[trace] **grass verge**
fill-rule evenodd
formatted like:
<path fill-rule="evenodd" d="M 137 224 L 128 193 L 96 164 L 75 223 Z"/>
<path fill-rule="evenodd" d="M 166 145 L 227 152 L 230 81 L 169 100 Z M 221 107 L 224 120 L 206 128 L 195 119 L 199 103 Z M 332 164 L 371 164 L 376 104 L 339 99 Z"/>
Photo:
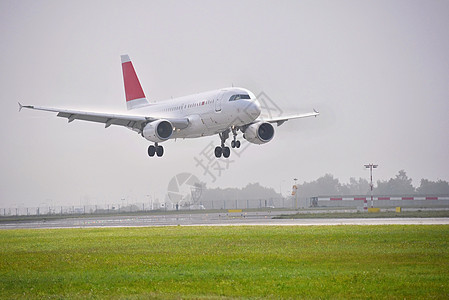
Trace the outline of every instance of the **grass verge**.
<path fill-rule="evenodd" d="M 344 226 L 298 227 L 186 227 L 95 229 L 19 230 L 0 231 L 0 299 L 37 298 L 159 298 L 163 299 L 184 298 L 258 298 L 434 298 L 447 299 L 449 295 L 449 226 L 442 225 L 428 226 Z"/>

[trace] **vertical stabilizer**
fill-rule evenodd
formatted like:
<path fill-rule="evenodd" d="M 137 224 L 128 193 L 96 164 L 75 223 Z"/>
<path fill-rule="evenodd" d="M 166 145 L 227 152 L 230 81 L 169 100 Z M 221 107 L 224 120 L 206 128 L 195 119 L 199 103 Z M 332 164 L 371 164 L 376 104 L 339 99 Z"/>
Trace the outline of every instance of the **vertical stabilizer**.
<path fill-rule="evenodd" d="M 138 78 L 131 61 L 128 55 L 121 55 L 121 58 L 123 75 L 125 92 L 127 108 L 129 110 L 142 107 L 149 105 L 149 103 L 146 98 Z"/>

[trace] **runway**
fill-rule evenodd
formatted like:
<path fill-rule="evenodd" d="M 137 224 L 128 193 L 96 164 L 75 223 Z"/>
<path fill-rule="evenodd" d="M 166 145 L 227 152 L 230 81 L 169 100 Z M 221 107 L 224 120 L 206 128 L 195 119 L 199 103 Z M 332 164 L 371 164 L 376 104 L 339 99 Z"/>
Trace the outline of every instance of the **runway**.
<path fill-rule="evenodd" d="M 176 214 L 154 214 L 134 216 L 125 216 L 121 215 L 109 216 L 89 216 L 77 218 L 66 218 L 30 221 L 22 221 L 0 222 L 0 229 L 40 229 L 63 228 L 102 228 L 125 227 L 179 226 L 291 226 L 322 226 L 345 225 L 433 225 L 440 224 L 449 225 L 449 218 L 350 218 L 338 219 L 334 218 L 326 219 L 321 218 L 311 219 L 273 219 L 273 217 L 282 214 L 295 213 L 294 211 L 288 212 L 280 212 L 258 212 L 236 213 L 196 213 L 188 214 L 184 213 Z"/>

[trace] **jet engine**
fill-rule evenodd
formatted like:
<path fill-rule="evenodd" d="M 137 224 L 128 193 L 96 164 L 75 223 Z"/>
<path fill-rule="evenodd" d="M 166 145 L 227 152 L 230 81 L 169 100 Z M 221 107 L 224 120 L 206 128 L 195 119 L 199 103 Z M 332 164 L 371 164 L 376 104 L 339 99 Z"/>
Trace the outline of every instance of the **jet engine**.
<path fill-rule="evenodd" d="M 171 136 L 173 132 L 173 127 L 172 125 L 169 121 L 162 119 L 147 124 L 144 128 L 142 133 L 143 137 L 150 141 L 155 142 L 161 142 L 169 139 Z"/>
<path fill-rule="evenodd" d="M 274 128 L 270 123 L 264 122 L 260 122 L 249 125 L 244 132 L 244 133 L 243 137 L 248 141 L 255 144 L 263 144 L 268 142 L 271 141 L 274 135 Z"/>

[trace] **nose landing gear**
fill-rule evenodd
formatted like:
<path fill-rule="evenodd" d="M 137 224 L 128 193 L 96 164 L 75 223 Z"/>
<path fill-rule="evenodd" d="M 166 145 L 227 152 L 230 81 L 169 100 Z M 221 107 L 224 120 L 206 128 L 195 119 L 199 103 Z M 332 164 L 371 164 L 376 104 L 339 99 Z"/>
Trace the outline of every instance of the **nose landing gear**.
<path fill-rule="evenodd" d="M 235 142 L 234 139 L 231 143 L 231 147 L 234 148 L 240 148 L 241 143 L 239 142 L 241 141 L 236 140 Z"/>
<path fill-rule="evenodd" d="M 233 135 L 233 140 L 231 142 L 231 147 L 234 148 L 240 148 L 241 143 L 240 142 L 239 140 L 236 140 L 237 134 L 237 130 L 234 126 L 233 128 L 231 128 Z"/>

